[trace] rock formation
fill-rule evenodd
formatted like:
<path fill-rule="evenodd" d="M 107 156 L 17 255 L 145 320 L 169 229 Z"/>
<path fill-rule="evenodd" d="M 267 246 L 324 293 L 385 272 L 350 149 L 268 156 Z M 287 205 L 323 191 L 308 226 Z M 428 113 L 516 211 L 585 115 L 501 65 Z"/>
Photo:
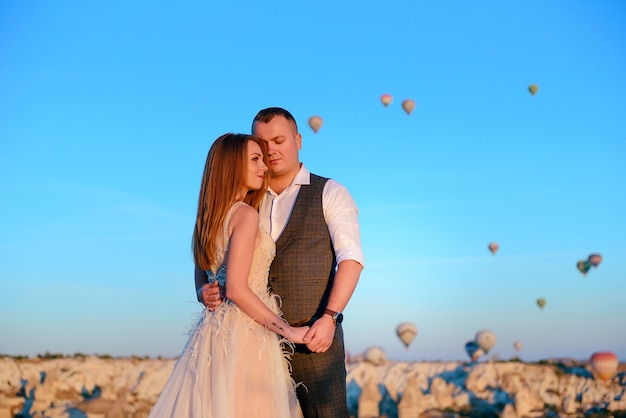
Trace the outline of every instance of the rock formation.
<path fill-rule="evenodd" d="M 626 414 L 626 372 L 624 366 L 609 383 L 595 379 L 587 365 L 567 367 L 561 364 L 532 364 L 517 362 L 494 362 L 474 363 L 452 362 L 403 362 L 387 360 L 377 351 L 371 359 L 346 363 L 347 375 L 348 403 L 351 416 L 356 418 L 367 417 L 407 418 L 418 417 L 452 416 L 455 412 L 466 415 L 471 412 L 473 416 L 495 416 L 513 418 L 575 415 L 589 413 Z M 90 418 L 137 418 L 146 417 L 172 371 L 175 359 L 105 359 L 93 357 L 18 360 L 5 357 L 0 359 L 0 418 L 13 418 L 17 416 L 41 416 L 56 418 L 85 415 Z"/>

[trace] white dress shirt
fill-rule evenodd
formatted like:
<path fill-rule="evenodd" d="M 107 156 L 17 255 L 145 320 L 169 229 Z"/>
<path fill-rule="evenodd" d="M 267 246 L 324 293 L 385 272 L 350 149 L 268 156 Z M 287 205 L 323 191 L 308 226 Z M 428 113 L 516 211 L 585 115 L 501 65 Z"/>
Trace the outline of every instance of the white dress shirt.
<path fill-rule="evenodd" d="M 322 195 L 323 213 L 333 245 L 338 265 L 342 260 L 354 260 L 364 266 L 364 259 L 360 241 L 360 230 L 358 222 L 358 209 L 355 202 L 346 188 L 330 178 L 326 183 Z M 301 186 L 310 184 L 310 173 L 303 163 L 300 169 L 289 186 L 282 193 L 277 194 L 270 188 L 262 201 L 259 212 L 261 225 L 267 230 L 275 241 L 280 237 L 289 219 Z"/>

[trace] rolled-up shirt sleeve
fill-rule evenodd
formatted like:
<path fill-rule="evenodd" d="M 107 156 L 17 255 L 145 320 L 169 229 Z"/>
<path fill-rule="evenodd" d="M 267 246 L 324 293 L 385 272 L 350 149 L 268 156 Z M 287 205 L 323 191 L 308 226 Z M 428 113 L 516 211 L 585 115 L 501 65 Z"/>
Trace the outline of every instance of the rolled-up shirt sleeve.
<path fill-rule="evenodd" d="M 364 266 L 364 258 L 361 245 L 360 234 L 360 229 L 358 219 L 358 209 L 356 204 L 346 187 L 329 178 L 324 188 L 322 199 L 324 215 L 332 241 L 338 265 L 341 261 L 348 260 L 353 260 Z"/>

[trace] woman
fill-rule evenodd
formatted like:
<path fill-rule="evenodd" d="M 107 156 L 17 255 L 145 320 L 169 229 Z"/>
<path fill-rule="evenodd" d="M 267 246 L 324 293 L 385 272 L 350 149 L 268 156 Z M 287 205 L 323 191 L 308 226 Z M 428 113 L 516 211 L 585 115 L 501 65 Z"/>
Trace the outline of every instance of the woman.
<path fill-rule="evenodd" d="M 257 210 L 268 184 L 268 161 L 266 143 L 256 137 L 240 134 L 225 134 L 216 140 L 208 153 L 201 185 L 196 222 L 192 242 L 193 254 L 196 267 L 207 272 L 210 281 L 217 281 L 226 289 L 225 301 L 216 308 L 205 308 L 149 417 L 211 417 L 216 418 L 239 417 L 289 418 L 302 416 L 295 393 L 295 383 L 289 375 L 289 353 L 282 351 L 281 342 L 302 344 L 308 327 L 291 327 L 279 316 L 278 297 L 269 293 L 267 284 L 269 268 L 275 254 L 275 245 L 270 235 L 260 228 Z"/>

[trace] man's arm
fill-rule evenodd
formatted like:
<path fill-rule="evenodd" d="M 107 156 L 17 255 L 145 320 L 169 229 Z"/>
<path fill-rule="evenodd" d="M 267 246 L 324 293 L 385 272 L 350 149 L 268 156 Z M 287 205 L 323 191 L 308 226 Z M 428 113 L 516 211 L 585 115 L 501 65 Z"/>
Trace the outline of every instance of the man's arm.
<path fill-rule="evenodd" d="M 339 263 L 329 298 L 327 308 L 336 312 L 342 312 L 347 305 L 356 287 L 363 267 L 361 264 L 353 260 L 345 260 Z M 314 322 L 306 336 L 310 341 L 306 346 L 313 352 L 320 353 L 328 350 L 333 342 L 336 326 L 333 319 L 330 315 L 324 314 Z"/>
<path fill-rule="evenodd" d="M 202 299 L 202 287 L 206 284 L 208 284 L 208 277 L 205 271 L 199 269 L 196 265 L 194 275 L 195 277 L 195 281 L 196 295 L 199 302 L 204 304 L 203 300 Z"/>
<path fill-rule="evenodd" d="M 333 245 L 338 265 L 333 285 L 329 297 L 327 308 L 336 312 L 343 312 L 354 292 L 364 265 L 360 236 L 360 228 L 358 218 L 358 208 L 353 198 L 345 187 L 330 178 L 325 185 L 323 196 L 324 216 Z"/>
<path fill-rule="evenodd" d="M 330 293 L 327 308 L 336 312 L 343 312 L 354 292 L 360 276 L 363 266 L 359 263 L 353 260 L 345 260 L 339 263 L 334 280 L 334 283 Z"/>
<path fill-rule="evenodd" d="M 195 277 L 196 294 L 198 301 L 207 307 L 211 311 L 213 311 L 220 306 L 223 300 L 224 289 L 219 287 L 219 283 L 216 279 L 213 283 L 208 283 L 208 276 L 206 272 L 196 267 L 194 275 Z"/>
<path fill-rule="evenodd" d="M 325 186 L 323 197 L 323 203 L 325 218 L 338 262 L 337 269 L 327 305 L 328 309 L 337 312 L 343 312 L 354 292 L 363 268 L 363 255 L 360 240 L 360 230 L 358 220 L 358 210 L 356 204 L 345 187 L 332 180 L 328 180 Z M 329 315 L 325 314 L 314 323 L 309 332 L 311 339 L 307 346 L 312 352 L 325 352 L 333 342 L 335 329 L 333 318 Z"/>

